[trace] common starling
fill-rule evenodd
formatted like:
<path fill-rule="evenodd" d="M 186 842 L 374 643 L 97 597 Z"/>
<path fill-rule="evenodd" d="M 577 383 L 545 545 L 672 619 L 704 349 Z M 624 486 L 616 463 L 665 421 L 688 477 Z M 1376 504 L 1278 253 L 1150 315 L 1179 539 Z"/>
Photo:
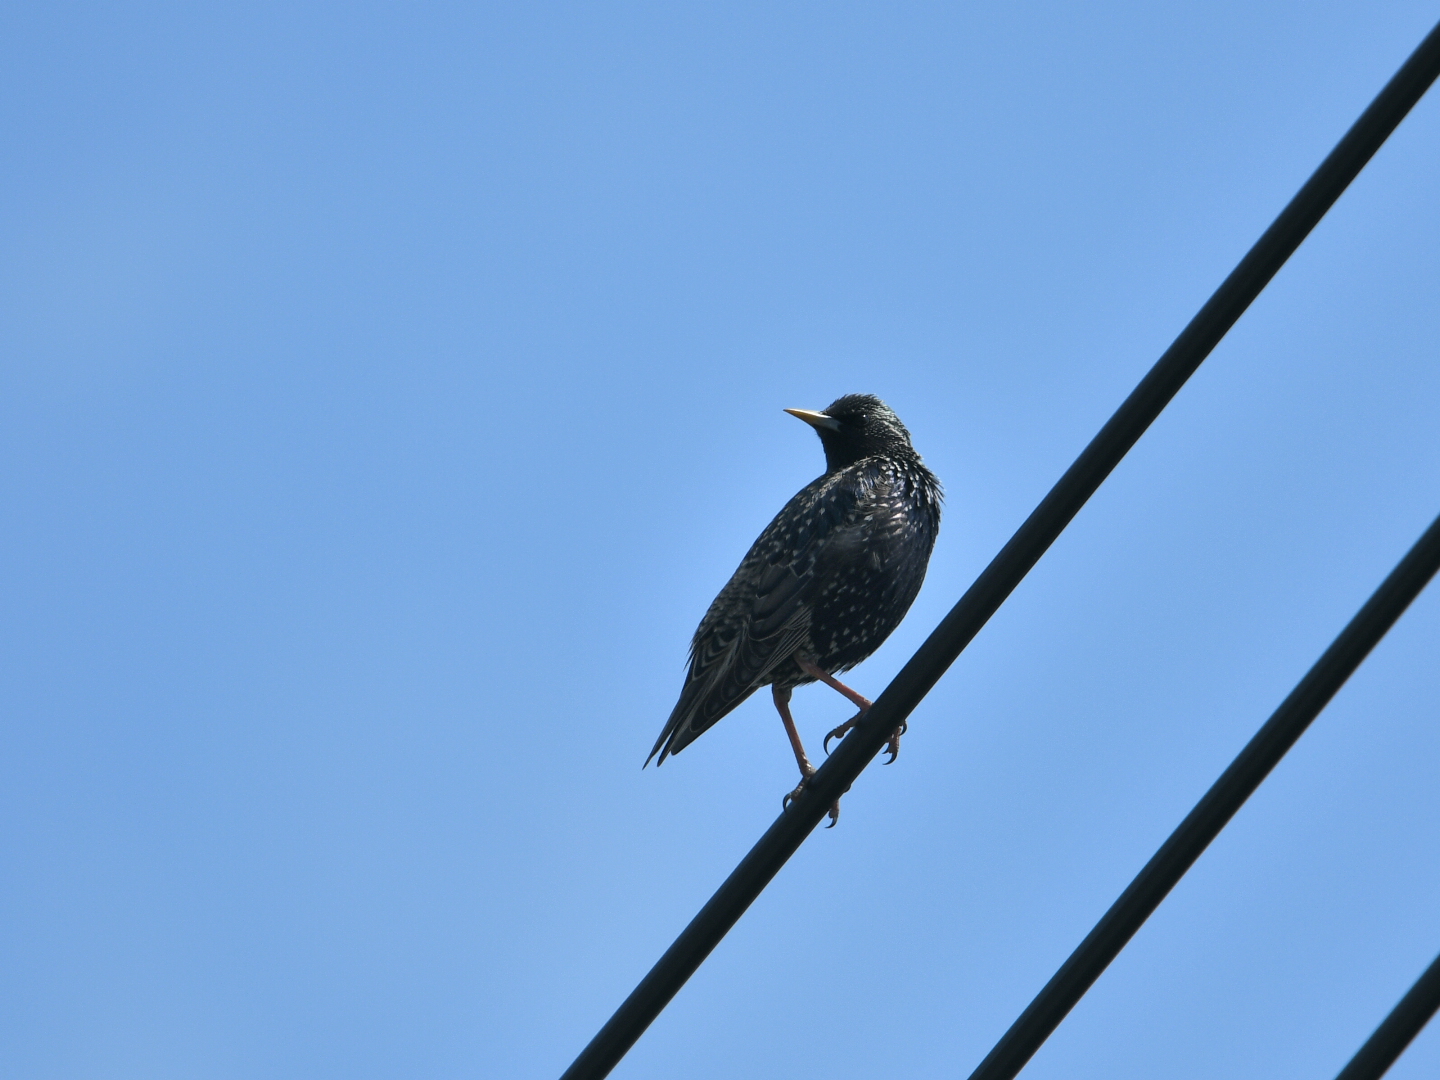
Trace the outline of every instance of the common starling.
<path fill-rule="evenodd" d="M 921 588 L 940 523 L 941 485 L 913 449 L 908 431 L 890 408 L 872 395 L 844 395 L 821 412 L 785 409 L 817 430 L 826 456 L 826 472 L 795 495 L 761 534 L 702 619 L 691 644 L 687 677 L 678 701 L 646 762 L 677 753 L 761 687 L 769 684 L 803 778 L 785 802 L 798 795 L 815 769 L 806 756 L 788 707 L 793 687 L 820 680 L 846 696 L 861 712 L 825 737 L 843 737 L 872 703 L 833 677 L 871 656 L 901 621 Z M 889 740 L 890 761 L 895 760 L 903 727 Z M 838 816 L 838 803 L 829 812 L 833 823 Z"/>

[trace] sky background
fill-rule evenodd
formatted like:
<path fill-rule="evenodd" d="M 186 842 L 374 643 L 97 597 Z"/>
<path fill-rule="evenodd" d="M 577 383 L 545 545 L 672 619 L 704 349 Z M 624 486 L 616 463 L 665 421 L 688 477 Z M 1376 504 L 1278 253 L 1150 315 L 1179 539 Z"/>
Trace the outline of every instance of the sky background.
<path fill-rule="evenodd" d="M 759 529 L 823 464 L 814 433 L 781 412 L 866 390 L 893 404 L 949 495 L 928 582 L 905 624 L 851 681 L 873 697 L 952 604 L 1433 24 L 1434 4 L 1252 0 L 1201 4 L 7 4 L 0 18 L 0 865 L 0 1073 L 13 1078 L 555 1078 L 779 812 L 795 766 L 770 703 L 759 694 L 661 770 L 639 768 L 677 695 L 692 629 Z M 1440 98 L 1432 91 L 912 718 L 899 761 L 857 781 L 838 828 L 812 837 L 616 1071 L 617 1078 L 964 1077 L 1440 509 Z M 1322 1079 L 1337 1071 L 1440 948 L 1440 591 L 1432 585 L 1039 1054 L 1026 1077 Z M 796 718 L 810 745 L 849 712 L 837 694 L 800 690 Z M 1440 1074 L 1440 1024 L 1419 1038 L 1392 1077 Z"/>

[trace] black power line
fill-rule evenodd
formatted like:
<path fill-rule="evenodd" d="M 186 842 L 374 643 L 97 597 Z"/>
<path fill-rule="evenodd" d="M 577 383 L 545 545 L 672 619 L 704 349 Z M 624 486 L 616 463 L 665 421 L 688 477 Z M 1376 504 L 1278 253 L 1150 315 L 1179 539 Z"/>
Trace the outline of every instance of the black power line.
<path fill-rule="evenodd" d="M 609 1073 L 821 820 L 999 607 L 1328 210 L 1440 73 L 1440 29 L 1438 25 L 1374 100 L 1339 143 L 900 672 L 788 808 L 755 845 L 570 1066 L 561 1080 L 599 1080 Z"/>
<path fill-rule="evenodd" d="M 1166 841 L 971 1075 L 969 1080 L 1009 1080 L 1017 1074 L 1297 740 L 1440 567 L 1440 521 L 1438 517 Z"/>
<path fill-rule="evenodd" d="M 1440 957 L 1437 957 L 1340 1073 L 1335 1080 L 1379 1080 L 1388 1070 L 1440 1008 Z"/>

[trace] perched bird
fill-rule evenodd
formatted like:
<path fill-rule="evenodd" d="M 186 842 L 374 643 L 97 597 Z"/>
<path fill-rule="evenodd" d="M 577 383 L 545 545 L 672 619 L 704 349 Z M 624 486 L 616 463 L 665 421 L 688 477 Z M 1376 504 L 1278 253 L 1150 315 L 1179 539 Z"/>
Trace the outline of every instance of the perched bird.
<path fill-rule="evenodd" d="M 795 495 L 764 530 L 704 616 L 691 643 L 687 677 L 678 700 L 647 761 L 677 753 L 762 686 L 769 685 L 801 772 L 801 783 L 785 800 L 796 797 L 815 770 L 805 753 L 788 707 L 793 687 L 820 680 L 845 695 L 861 712 L 826 737 L 843 737 L 872 703 L 833 677 L 868 658 L 900 623 L 921 587 L 939 528 L 942 487 L 912 447 L 909 433 L 893 410 L 871 394 L 842 396 L 822 412 L 786 409 L 818 431 L 826 459 L 826 472 Z M 890 761 L 895 760 L 903 727 L 890 739 Z M 838 805 L 831 809 L 832 826 L 838 817 Z"/>

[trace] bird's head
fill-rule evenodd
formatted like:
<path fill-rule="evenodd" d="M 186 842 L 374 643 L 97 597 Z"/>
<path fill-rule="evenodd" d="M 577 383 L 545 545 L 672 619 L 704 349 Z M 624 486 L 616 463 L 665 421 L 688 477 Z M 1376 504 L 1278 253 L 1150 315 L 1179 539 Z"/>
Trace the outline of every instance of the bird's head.
<path fill-rule="evenodd" d="M 827 471 L 832 472 L 869 457 L 894 457 L 915 456 L 908 431 L 893 410 L 877 397 L 866 394 L 852 394 L 839 398 L 820 412 L 797 409 L 784 410 L 816 428 L 826 455 Z"/>

